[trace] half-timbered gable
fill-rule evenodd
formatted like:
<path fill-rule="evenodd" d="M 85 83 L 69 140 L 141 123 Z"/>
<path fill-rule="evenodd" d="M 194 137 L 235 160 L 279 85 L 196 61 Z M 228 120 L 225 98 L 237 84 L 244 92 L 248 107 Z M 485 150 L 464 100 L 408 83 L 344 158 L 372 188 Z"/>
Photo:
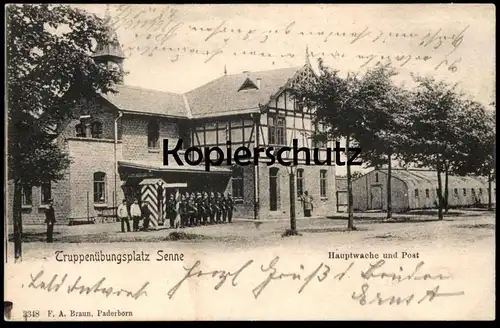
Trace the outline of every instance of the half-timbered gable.
<path fill-rule="evenodd" d="M 64 179 L 56 184 L 35 190 L 27 186 L 24 195 L 23 205 L 39 222 L 43 220 L 43 207 L 48 198 L 54 197 L 58 220 L 95 217 L 97 213 L 113 209 L 122 200 L 145 199 L 144 190 L 154 189 L 151 207 L 156 216 L 154 222 L 166 221 L 164 208 L 169 192 L 165 186 L 184 186 L 182 192 L 210 192 L 231 193 L 236 204 L 234 218 L 287 216 L 289 211 L 288 180 L 286 169 L 278 164 L 270 165 L 265 155 L 258 161 L 250 156 L 247 165 L 224 162 L 207 170 L 203 162 L 196 166 L 180 163 L 170 154 L 165 162 L 163 150 L 164 140 L 168 138 L 168 149 L 172 150 L 180 139 L 184 145 L 178 153 L 182 159 L 188 147 L 207 148 L 218 147 L 228 155 L 227 146 L 231 147 L 231 154 L 241 145 L 247 149 L 292 146 L 295 139 L 298 147 L 312 148 L 311 137 L 318 127 L 313 124 L 313 109 L 306 108 L 292 96 L 291 89 L 298 83 L 307 83 L 316 77 L 308 61 L 304 66 L 222 76 L 185 94 L 178 94 L 124 85 L 120 82 L 115 88 L 117 92 L 95 97 L 92 101 L 82 102 L 72 118 L 61 127 L 58 145 L 68 152 L 73 161 Z M 316 199 L 315 215 L 323 215 L 335 211 L 335 174 L 333 166 L 304 165 L 304 152 L 299 152 L 299 166 L 297 170 L 297 196 L 306 191 Z M 122 71 L 123 56 L 115 37 L 110 33 L 110 47 L 98 47 L 102 50 L 95 55 L 95 61 L 110 65 Z M 152 187 L 144 187 L 147 181 L 161 181 Z M 302 215 L 302 207 L 298 206 L 297 215 Z M 38 196 L 40 200 L 38 205 L 32 200 Z M 219 155 L 214 150 L 212 159 Z"/>

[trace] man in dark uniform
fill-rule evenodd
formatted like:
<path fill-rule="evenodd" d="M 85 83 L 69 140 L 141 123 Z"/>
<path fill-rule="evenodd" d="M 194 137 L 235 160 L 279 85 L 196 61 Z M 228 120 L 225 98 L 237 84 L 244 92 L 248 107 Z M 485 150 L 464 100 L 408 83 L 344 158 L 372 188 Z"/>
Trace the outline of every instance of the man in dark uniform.
<path fill-rule="evenodd" d="M 143 221 L 143 226 L 141 230 L 144 231 L 148 231 L 150 221 L 150 217 L 152 213 L 149 208 L 148 203 L 147 201 L 143 201 L 141 210 L 141 214 Z"/>
<path fill-rule="evenodd" d="M 51 198 L 48 202 L 48 207 L 45 212 L 46 218 L 45 222 L 47 225 L 47 243 L 52 243 L 53 241 L 53 228 L 56 221 L 55 218 L 55 214 L 53 206 L 53 201 Z"/>
<path fill-rule="evenodd" d="M 170 194 L 169 199 L 167 203 L 167 215 L 169 219 L 170 227 L 170 228 L 174 228 L 175 220 L 176 215 L 174 194 Z"/>
<path fill-rule="evenodd" d="M 221 194 L 221 200 L 222 216 L 222 222 L 225 223 L 227 222 L 227 204 L 226 199 L 224 195 L 225 194 Z"/>
<path fill-rule="evenodd" d="M 185 228 L 187 224 L 187 214 L 186 203 L 186 199 L 185 195 L 182 195 L 179 204 L 179 213 L 181 220 L 180 228 Z"/>
<path fill-rule="evenodd" d="M 193 193 L 190 195 L 188 195 L 187 202 L 188 223 L 189 228 L 190 227 L 194 226 L 196 214 L 196 210 L 194 202 L 194 195 Z"/>
<path fill-rule="evenodd" d="M 220 194 L 218 191 L 216 194 L 216 201 L 215 201 L 217 208 L 216 217 L 216 221 L 217 223 L 221 223 L 222 213 L 222 204 Z"/>
<path fill-rule="evenodd" d="M 210 214 L 210 208 L 208 193 L 204 191 L 202 201 L 204 212 L 203 211 L 202 224 L 204 225 L 208 224 L 208 222 Z"/>
<path fill-rule="evenodd" d="M 202 222 L 202 218 L 203 218 L 205 214 L 203 213 L 205 212 L 202 195 L 201 192 L 197 192 L 196 197 L 196 202 L 195 200 L 197 212 L 196 219 L 196 224 L 197 226 L 201 226 Z"/>
<path fill-rule="evenodd" d="M 213 192 L 210 192 L 208 202 L 209 200 L 210 216 L 210 224 L 214 224 L 215 222 L 216 215 L 217 211 L 217 207 L 215 203 L 215 196 Z"/>
<path fill-rule="evenodd" d="M 232 221 L 233 212 L 234 208 L 234 203 L 230 194 L 227 194 L 226 199 L 227 213 L 228 223 L 231 223 Z"/>

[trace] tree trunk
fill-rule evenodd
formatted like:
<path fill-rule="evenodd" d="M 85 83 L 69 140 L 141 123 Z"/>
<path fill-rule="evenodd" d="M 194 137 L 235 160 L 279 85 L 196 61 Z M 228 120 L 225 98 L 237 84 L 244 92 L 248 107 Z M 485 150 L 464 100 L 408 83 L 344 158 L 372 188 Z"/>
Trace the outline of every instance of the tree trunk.
<path fill-rule="evenodd" d="M 449 209 L 449 205 L 448 201 L 449 199 L 448 186 L 448 180 L 449 171 L 448 166 L 445 166 L 445 177 L 444 196 L 444 204 L 445 214 L 447 214 Z"/>
<path fill-rule="evenodd" d="M 392 219 L 392 192 L 391 183 L 392 171 L 391 154 L 389 154 L 388 157 L 388 167 L 387 186 L 387 219 Z"/>
<path fill-rule="evenodd" d="M 14 249 L 15 261 L 21 261 L 22 259 L 22 199 L 22 187 L 20 181 L 14 181 L 14 190 L 13 211 L 13 215 L 14 237 Z"/>
<path fill-rule="evenodd" d="M 492 179 L 491 172 L 488 172 L 488 211 L 492 211 Z"/>
<path fill-rule="evenodd" d="M 296 219 L 295 200 L 296 196 L 295 195 L 295 176 L 292 170 L 289 176 L 289 183 L 290 191 L 289 189 L 290 197 L 290 223 L 291 233 L 293 234 L 297 234 L 296 223 Z"/>
<path fill-rule="evenodd" d="M 439 168 L 437 169 L 438 187 L 438 219 L 441 220 L 443 219 L 443 207 L 442 190 L 441 173 L 441 169 Z"/>
<path fill-rule="evenodd" d="M 355 230 L 354 224 L 353 205 L 352 184 L 352 178 L 350 165 L 348 164 L 349 158 L 349 153 L 350 137 L 351 136 L 347 135 L 346 140 L 345 154 L 346 154 L 347 183 L 348 203 L 348 225 L 347 229 L 350 230 Z"/>

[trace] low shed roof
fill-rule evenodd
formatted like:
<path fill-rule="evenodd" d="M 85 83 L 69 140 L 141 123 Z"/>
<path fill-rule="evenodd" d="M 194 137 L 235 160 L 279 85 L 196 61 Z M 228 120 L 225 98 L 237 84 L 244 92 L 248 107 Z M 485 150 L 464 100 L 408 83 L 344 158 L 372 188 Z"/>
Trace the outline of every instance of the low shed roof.
<path fill-rule="evenodd" d="M 405 182 L 409 189 L 428 189 L 437 188 L 438 185 L 437 172 L 430 170 L 416 170 L 396 169 L 392 169 L 392 176 Z M 488 188 L 479 178 L 470 176 L 459 176 L 449 175 L 448 180 L 448 184 L 449 188 Z M 381 172 L 387 173 L 387 169 L 380 169 Z M 444 184 L 444 173 L 442 176 L 442 181 Z"/>

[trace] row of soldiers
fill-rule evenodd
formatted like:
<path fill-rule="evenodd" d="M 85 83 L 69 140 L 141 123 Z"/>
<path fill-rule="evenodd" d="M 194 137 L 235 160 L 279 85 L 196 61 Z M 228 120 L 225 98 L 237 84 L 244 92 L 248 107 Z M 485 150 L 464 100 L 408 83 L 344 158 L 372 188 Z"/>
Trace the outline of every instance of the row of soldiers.
<path fill-rule="evenodd" d="M 191 227 L 210 224 L 231 223 L 234 209 L 234 203 L 229 193 L 225 196 L 219 192 L 205 192 L 189 193 L 181 194 L 177 201 L 174 194 L 170 195 L 167 205 L 167 215 L 171 228 L 175 228 L 175 220 L 178 214 L 180 217 L 179 228 Z"/>

